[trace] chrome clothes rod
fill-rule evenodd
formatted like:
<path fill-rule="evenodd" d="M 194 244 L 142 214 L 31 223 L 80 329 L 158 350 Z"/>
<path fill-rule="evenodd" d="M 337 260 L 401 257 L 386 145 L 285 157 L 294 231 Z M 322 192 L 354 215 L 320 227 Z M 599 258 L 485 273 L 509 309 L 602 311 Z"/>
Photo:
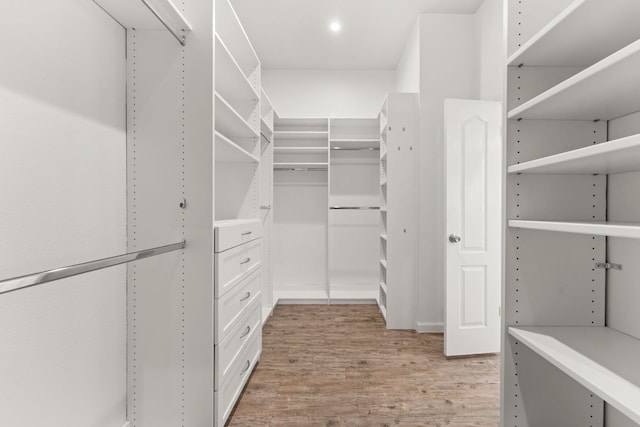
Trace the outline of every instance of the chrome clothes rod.
<path fill-rule="evenodd" d="M 273 169 L 276 171 L 328 171 L 328 169 L 326 168 L 285 168 L 283 167 L 279 168 L 277 167 Z"/>
<path fill-rule="evenodd" d="M 30 287 L 69 277 L 94 271 L 117 265 L 134 261 L 173 251 L 184 249 L 187 242 L 183 240 L 182 242 L 140 251 L 130 253 L 74 265 L 9 279 L 0 281 L 0 294 Z"/>
<path fill-rule="evenodd" d="M 340 151 L 378 151 L 381 150 L 377 147 L 369 147 L 353 148 L 335 147 L 331 147 L 331 150 Z"/>
<path fill-rule="evenodd" d="M 331 206 L 330 209 L 333 210 L 378 210 L 381 208 L 378 206 Z"/>
<path fill-rule="evenodd" d="M 146 0 L 140 0 L 163 25 L 178 41 L 184 47 L 186 43 L 186 35 L 182 34 L 176 29 L 172 26 L 164 19 L 160 15 L 156 9 Z M 182 31 L 190 30 L 188 28 L 183 28 Z"/>
<path fill-rule="evenodd" d="M 260 132 L 260 135 L 268 142 L 266 143 L 271 143 L 271 140 L 262 132 Z"/>

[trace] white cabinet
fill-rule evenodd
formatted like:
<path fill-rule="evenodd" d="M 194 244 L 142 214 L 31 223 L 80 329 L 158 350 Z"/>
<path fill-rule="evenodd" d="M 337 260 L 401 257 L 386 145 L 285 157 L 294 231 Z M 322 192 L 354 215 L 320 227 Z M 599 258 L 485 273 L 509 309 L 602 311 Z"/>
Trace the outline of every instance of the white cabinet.
<path fill-rule="evenodd" d="M 502 423 L 506 426 L 560 425 L 565 426 L 625 426 L 640 425 L 640 375 L 636 365 L 640 357 L 640 316 L 625 301 L 637 299 L 640 293 L 637 283 L 636 257 L 640 254 L 640 210 L 635 202 L 640 181 L 638 150 L 640 91 L 637 75 L 640 64 L 640 29 L 634 21 L 640 12 L 640 3 L 632 0 L 599 1 L 595 0 L 521 2 L 508 0 L 509 24 L 507 159 L 507 218 L 505 266 Z"/>
<path fill-rule="evenodd" d="M 417 185 L 416 164 L 417 160 L 418 126 L 418 98 L 417 94 L 401 93 L 390 93 L 384 103 L 379 116 L 380 146 L 380 213 L 382 225 L 379 235 L 380 248 L 378 305 L 389 329 L 415 329 L 414 301 L 417 283 L 418 220 Z"/>

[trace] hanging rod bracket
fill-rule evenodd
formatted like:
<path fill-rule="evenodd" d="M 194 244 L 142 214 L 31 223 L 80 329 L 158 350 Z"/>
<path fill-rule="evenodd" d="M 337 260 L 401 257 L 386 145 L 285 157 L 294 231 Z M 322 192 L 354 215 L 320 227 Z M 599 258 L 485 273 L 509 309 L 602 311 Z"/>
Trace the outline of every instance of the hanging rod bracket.
<path fill-rule="evenodd" d="M 601 263 L 596 263 L 595 266 L 598 269 L 602 269 L 609 270 L 609 269 L 622 271 L 622 265 L 620 264 L 611 263 L 607 262 L 603 262 Z"/>

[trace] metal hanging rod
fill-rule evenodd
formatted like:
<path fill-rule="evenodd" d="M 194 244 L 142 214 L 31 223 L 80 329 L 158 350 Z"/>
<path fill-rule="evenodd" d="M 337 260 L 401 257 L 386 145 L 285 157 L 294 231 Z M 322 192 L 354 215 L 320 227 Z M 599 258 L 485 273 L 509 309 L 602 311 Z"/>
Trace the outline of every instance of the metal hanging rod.
<path fill-rule="evenodd" d="M 185 35 L 179 31 L 181 30 L 182 32 L 190 30 L 190 28 L 181 28 L 180 30 L 177 29 L 170 25 L 159 13 L 147 0 L 140 0 L 149 10 L 178 41 L 183 47 L 186 43 L 186 35 Z M 179 15 L 181 14 L 173 7 L 175 13 Z"/>
<path fill-rule="evenodd" d="M 381 208 L 378 206 L 331 206 L 330 209 L 333 210 L 378 210 Z"/>
<path fill-rule="evenodd" d="M 0 281 L 0 294 L 18 290 L 73 276 L 90 272 L 121 264 L 126 263 L 185 248 L 186 242 L 183 240 L 182 242 L 125 254 L 93 261 L 50 270 Z"/>
<path fill-rule="evenodd" d="M 277 167 L 273 169 L 275 170 L 273 171 L 328 171 L 328 169 L 327 168 L 323 168 L 303 167 L 293 167 L 289 168 L 283 167 Z"/>
<path fill-rule="evenodd" d="M 271 143 L 271 140 L 262 132 L 260 132 L 260 135 L 268 142 L 266 143 Z"/>
<path fill-rule="evenodd" d="M 367 147 L 355 148 L 335 147 L 331 147 L 331 150 L 342 151 L 378 151 L 381 149 L 377 147 Z"/>

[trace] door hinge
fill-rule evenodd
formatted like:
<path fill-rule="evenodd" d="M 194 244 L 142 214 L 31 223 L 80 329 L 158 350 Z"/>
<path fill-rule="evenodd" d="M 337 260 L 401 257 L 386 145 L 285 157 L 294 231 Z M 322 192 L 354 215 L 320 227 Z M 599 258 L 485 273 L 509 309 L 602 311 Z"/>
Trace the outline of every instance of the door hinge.
<path fill-rule="evenodd" d="M 607 270 L 611 269 L 616 270 L 622 270 L 622 265 L 620 264 L 611 263 L 607 262 L 602 262 L 600 263 L 596 263 L 595 266 L 598 269 L 603 269 Z"/>

